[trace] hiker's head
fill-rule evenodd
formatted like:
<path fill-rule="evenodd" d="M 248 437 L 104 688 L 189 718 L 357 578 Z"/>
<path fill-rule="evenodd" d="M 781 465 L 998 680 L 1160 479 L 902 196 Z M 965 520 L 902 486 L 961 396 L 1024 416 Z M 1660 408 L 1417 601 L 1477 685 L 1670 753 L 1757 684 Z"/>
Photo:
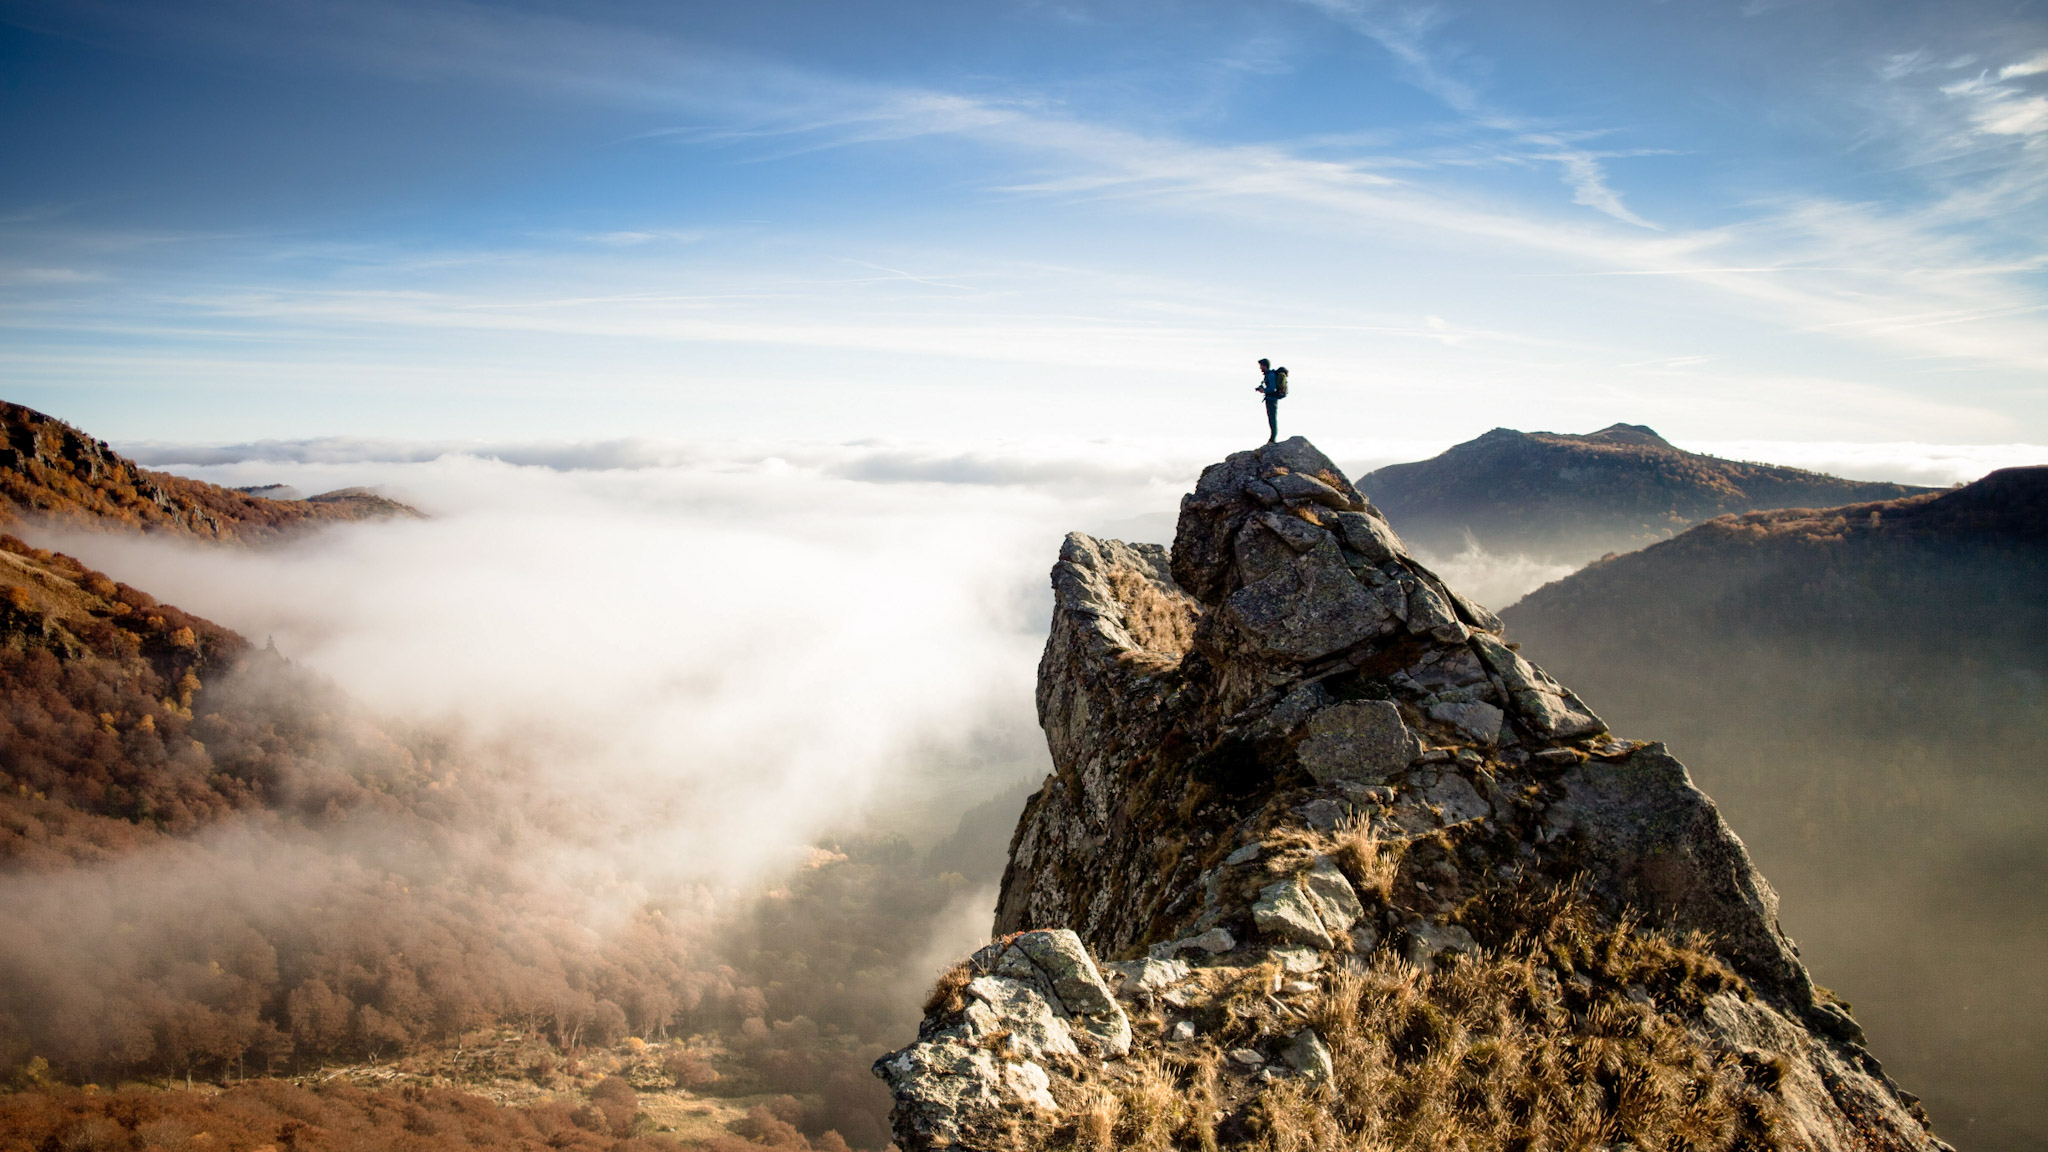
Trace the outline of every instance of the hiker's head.
<path fill-rule="evenodd" d="M 1258 365 L 1263 369 L 1269 369 L 1271 365 L 1269 360 L 1265 358 L 1258 359 Z"/>

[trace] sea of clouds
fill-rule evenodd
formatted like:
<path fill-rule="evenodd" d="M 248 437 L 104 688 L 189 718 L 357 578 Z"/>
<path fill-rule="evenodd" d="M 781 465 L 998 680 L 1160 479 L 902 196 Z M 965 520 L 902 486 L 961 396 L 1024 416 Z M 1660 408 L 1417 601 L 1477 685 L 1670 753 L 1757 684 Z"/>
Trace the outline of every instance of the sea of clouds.
<path fill-rule="evenodd" d="M 104 534 L 45 534 L 40 540 L 317 670 L 380 716 L 453 728 L 481 744 L 520 749 L 548 803 L 590 828 L 571 866 L 652 884 L 742 885 L 796 862 L 815 837 L 864 828 L 895 828 L 927 843 L 948 833 L 959 811 L 1049 770 L 1034 711 L 1033 679 L 1051 605 L 1046 575 L 1067 530 L 1169 542 L 1179 497 L 1228 446 L 1189 443 L 777 444 L 655 442 L 466 444 L 330 439 L 217 446 L 119 445 L 150 466 L 233 486 L 283 484 L 306 494 L 366 485 L 420 508 L 426 518 L 341 525 L 278 548 L 225 548 Z M 1725 454 L 1826 467 L 1860 477 L 1946 483 L 2043 453 L 2028 446 L 1808 445 L 1717 445 Z M 1430 559 L 1453 584 L 1497 608 L 1570 569 L 1474 548 Z M 1326 445 L 1351 474 L 1441 451 L 1443 443 L 1381 441 Z"/>

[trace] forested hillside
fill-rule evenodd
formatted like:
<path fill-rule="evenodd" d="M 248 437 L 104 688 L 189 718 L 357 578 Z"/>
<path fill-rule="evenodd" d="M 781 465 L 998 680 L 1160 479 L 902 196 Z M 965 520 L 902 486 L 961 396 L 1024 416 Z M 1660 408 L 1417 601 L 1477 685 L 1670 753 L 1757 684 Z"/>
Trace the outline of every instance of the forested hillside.
<path fill-rule="evenodd" d="M 143 468 L 70 425 L 20 405 L 0 403 L 0 526 L 22 519 L 74 527 L 143 530 L 217 540 L 270 540 L 325 523 L 419 515 L 414 508 L 362 489 L 343 489 L 302 500 L 280 500 Z"/>

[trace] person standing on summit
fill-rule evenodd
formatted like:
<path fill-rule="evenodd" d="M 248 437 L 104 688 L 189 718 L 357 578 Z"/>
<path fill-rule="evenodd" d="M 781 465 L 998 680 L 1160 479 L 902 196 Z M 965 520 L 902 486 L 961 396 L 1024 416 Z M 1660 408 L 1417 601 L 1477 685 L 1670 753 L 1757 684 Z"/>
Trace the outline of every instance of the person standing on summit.
<path fill-rule="evenodd" d="M 1262 383 L 1254 389 L 1263 394 L 1269 425 L 1269 444 L 1277 442 L 1277 404 L 1288 392 L 1288 371 L 1285 367 L 1273 368 L 1269 360 L 1262 358 L 1257 362 L 1262 374 Z"/>

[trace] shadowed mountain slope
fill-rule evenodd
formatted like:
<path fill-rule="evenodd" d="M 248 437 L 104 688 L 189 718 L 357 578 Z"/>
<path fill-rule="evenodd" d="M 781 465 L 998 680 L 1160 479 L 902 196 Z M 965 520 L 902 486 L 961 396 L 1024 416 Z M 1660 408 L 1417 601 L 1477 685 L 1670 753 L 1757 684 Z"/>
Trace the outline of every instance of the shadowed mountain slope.
<path fill-rule="evenodd" d="M 361 488 L 342 489 L 301 500 L 280 500 L 143 468 L 70 425 L 18 404 L 0 403 L 0 526 L 24 520 L 74 527 L 135 529 L 217 540 L 254 541 L 275 538 L 326 523 L 418 515 L 418 510 Z"/>
<path fill-rule="evenodd" d="M 1671 536 L 1705 519 L 1732 512 L 1894 499 L 1930 490 L 1897 484 L 1850 481 L 1793 468 L 1725 460 L 1675 448 L 1646 426 L 1619 424 L 1585 435 L 1495 429 L 1426 461 L 1386 466 L 1364 476 L 1359 483 L 1417 547 L 1441 555 L 1462 550 L 1468 533 L 1490 552 L 1534 554 L 1559 563 L 1581 563 L 1608 552 L 1626 552 Z"/>
<path fill-rule="evenodd" d="M 1528 653 L 1573 683 L 1616 724 L 1664 733 L 1721 803 L 1787 898 L 1787 920 L 1820 981 L 1852 992 L 1862 1020 L 1943 1126 L 1982 1150 L 2035 1148 L 2048 1117 L 2048 829 L 2048 467 L 2006 469 L 1948 493 L 1818 510 L 1780 510 L 1717 518 L 1652 548 L 1607 560 L 1539 590 L 1502 613 Z"/>
<path fill-rule="evenodd" d="M 902 1148 L 1587 1149 L 1941 1149 L 1913 1098 L 1885 1076 L 1844 1003 L 1814 984 L 1777 922 L 1777 898 L 1719 812 L 1661 745 L 1616 737 L 1580 698 L 1505 642 L 1500 621 L 1446 586 L 1409 553 L 1383 516 L 1308 441 L 1298 438 L 1213 464 L 1183 503 L 1173 550 L 1070 535 L 1052 572 L 1056 606 L 1039 675 L 1038 708 L 1056 770 L 1028 803 L 1011 846 L 992 942 L 939 981 L 916 1042 L 875 1064 L 896 1095 L 895 1133 Z"/>

